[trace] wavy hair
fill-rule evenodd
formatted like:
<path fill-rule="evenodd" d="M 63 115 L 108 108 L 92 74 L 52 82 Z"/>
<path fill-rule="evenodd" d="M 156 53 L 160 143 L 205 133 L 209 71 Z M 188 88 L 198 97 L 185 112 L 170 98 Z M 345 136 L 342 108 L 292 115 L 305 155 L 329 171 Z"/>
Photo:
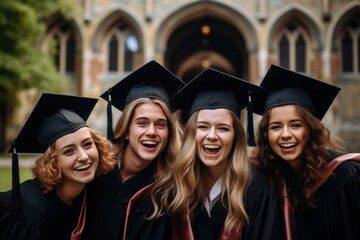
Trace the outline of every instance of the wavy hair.
<path fill-rule="evenodd" d="M 207 194 L 205 190 L 205 167 L 196 154 L 196 140 L 197 122 L 199 110 L 190 117 L 185 126 L 182 148 L 174 162 L 173 168 L 174 174 L 174 182 L 175 186 L 173 199 L 169 207 L 170 213 L 184 215 L 189 209 L 190 217 L 192 217 L 196 208 L 203 203 L 203 199 L 205 199 Z M 229 234 L 232 229 L 239 229 L 243 226 L 249 223 L 249 218 L 245 210 L 244 203 L 244 193 L 251 176 L 249 162 L 247 158 L 247 151 L 245 133 L 244 129 L 238 117 L 231 111 L 229 111 L 233 122 L 234 136 L 232 149 L 229 157 L 230 161 L 224 176 L 220 200 L 224 206 L 228 211 L 224 226 L 225 232 Z"/>
<path fill-rule="evenodd" d="M 44 192 L 49 192 L 61 184 L 63 180 L 61 169 L 57 161 L 55 142 L 48 147 L 43 156 L 36 160 L 35 164 L 32 170 L 34 177 L 39 181 L 40 185 L 44 188 Z M 107 173 L 116 165 L 116 160 L 113 153 L 112 146 L 111 142 L 109 141 L 96 131 L 90 128 L 89 129 L 90 133 L 93 140 L 98 151 L 99 157 L 99 163 L 98 167 L 96 171 L 96 176 Z"/>
<path fill-rule="evenodd" d="M 310 189 L 314 185 L 321 179 L 322 179 L 327 162 L 331 157 L 330 149 L 338 150 L 343 149 L 340 144 L 340 139 L 331 136 L 330 132 L 322 122 L 305 109 L 298 105 L 294 105 L 298 114 L 303 121 L 308 135 L 308 140 L 302 154 L 302 166 L 300 175 L 295 174 L 289 164 L 278 156 L 272 149 L 268 140 L 268 131 L 271 112 L 271 109 L 264 114 L 259 124 L 257 137 L 258 153 L 257 159 L 259 166 L 270 181 L 274 183 L 280 195 L 283 188 L 282 181 L 285 180 L 290 200 L 295 207 L 301 209 L 305 209 L 311 207 L 315 207 L 317 201 L 316 196 L 311 195 Z"/>
<path fill-rule="evenodd" d="M 147 98 L 140 98 L 133 101 L 127 105 L 117 123 L 114 131 L 115 135 L 113 142 L 116 147 L 115 154 L 116 158 L 120 160 L 128 143 L 125 137 L 128 132 L 128 128 L 134 114 L 135 110 L 139 105 L 149 103 L 155 103 L 162 109 L 168 122 L 168 131 L 169 133 L 167 142 L 165 148 L 155 160 L 156 162 L 156 171 L 157 169 L 155 184 L 152 189 L 151 198 L 153 203 L 154 211 L 149 217 L 150 220 L 161 216 L 165 214 L 168 205 L 168 201 L 169 194 L 172 190 L 172 185 L 170 179 L 172 179 L 173 173 L 171 166 L 180 149 L 182 134 L 182 128 L 175 116 L 164 102 L 160 100 Z"/>

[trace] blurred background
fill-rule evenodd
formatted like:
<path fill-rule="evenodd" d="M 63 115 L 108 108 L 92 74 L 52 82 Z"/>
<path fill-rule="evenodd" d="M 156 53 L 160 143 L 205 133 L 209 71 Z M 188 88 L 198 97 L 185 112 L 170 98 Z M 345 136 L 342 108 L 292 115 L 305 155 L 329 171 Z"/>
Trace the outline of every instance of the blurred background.
<path fill-rule="evenodd" d="M 98 97 L 108 88 L 145 63 L 153 59 L 162 64 L 187 83 L 206 67 L 215 68 L 256 84 L 260 83 L 270 64 L 276 64 L 309 75 L 322 81 L 336 85 L 342 89 L 323 121 L 333 134 L 343 139 L 348 152 L 360 152 L 360 65 L 360 2 L 351 0 L 323 1 L 302 0 L 145 0 L 0 0 L 0 191 L 11 189 L 11 156 L 8 152 L 11 142 L 17 135 L 43 91 L 94 97 Z M 106 126 L 106 102 L 100 99 L 88 122 L 90 126 L 105 134 Z M 20 175 L 22 180 L 32 177 L 30 169 L 37 156 L 19 154 L 21 170 Z M 122 113 L 113 108 L 114 120 Z M 255 124 L 261 118 L 255 115 Z"/>

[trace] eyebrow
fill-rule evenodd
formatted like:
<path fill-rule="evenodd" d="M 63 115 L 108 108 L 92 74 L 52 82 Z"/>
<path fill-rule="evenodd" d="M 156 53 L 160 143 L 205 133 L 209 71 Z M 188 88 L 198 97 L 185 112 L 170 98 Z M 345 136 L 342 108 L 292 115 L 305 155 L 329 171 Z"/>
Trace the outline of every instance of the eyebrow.
<path fill-rule="evenodd" d="M 60 148 L 59 151 L 61 151 L 66 148 L 72 147 L 73 146 L 77 144 L 71 143 L 73 144 L 68 144 Z M 82 143 L 85 142 L 89 140 L 92 140 L 92 137 L 88 137 L 84 139 L 80 142 Z"/>

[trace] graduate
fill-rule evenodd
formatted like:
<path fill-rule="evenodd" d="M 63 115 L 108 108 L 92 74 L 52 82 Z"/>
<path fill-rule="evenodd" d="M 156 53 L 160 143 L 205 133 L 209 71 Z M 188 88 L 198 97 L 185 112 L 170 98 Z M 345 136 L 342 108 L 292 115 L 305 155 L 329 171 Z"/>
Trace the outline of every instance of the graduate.
<path fill-rule="evenodd" d="M 86 207 L 86 184 L 93 180 L 94 176 L 109 172 L 115 165 L 115 159 L 112 154 L 112 145 L 108 140 L 87 126 L 86 121 L 98 99 L 46 93 L 43 93 L 24 126 L 13 143 L 10 150 L 13 154 L 13 187 L 12 191 L 0 193 L 0 239 L 80 239 L 85 225 Z M 33 168 L 34 178 L 19 185 L 18 153 L 44 153 L 41 157 L 37 159 Z"/>
<path fill-rule="evenodd" d="M 254 107 L 254 111 L 264 116 L 259 124 L 257 141 L 258 145 L 258 160 L 261 167 L 268 178 L 276 187 L 282 201 L 283 220 L 285 225 L 286 239 L 343 239 L 360 239 L 360 153 L 345 154 L 339 142 L 331 134 L 329 130 L 321 121 L 340 90 L 339 88 L 329 84 L 272 64 L 260 85 L 268 91 L 268 96 L 262 104 Z"/>
<path fill-rule="evenodd" d="M 109 132 L 108 136 L 113 142 L 118 165 L 112 172 L 94 181 L 89 189 L 89 211 L 88 218 L 89 222 L 86 232 L 86 239 L 171 239 L 171 219 L 166 213 L 165 205 L 167 201 L 161 197 L 164 191 L 170 191 L 169 187 L 163 182 L 172 176 L 170 165 L 179 151 L 182 131 L 180 125 L 176 120 L 170 100 L 171 96 L 184 86 L 183 82 L 165 68 L 155 61 L 150 61 L 107 90 L 101 97 L 108 101 L 109 106 L 113 106 L 122 112 L 112 135 L 112 118 L 111 109 L 108 107 L 108 122 Z"/>
<path fill-rule="evenodd" d="M 169 206 L 169 210 L 175 217 L 177 224 L 173 226 L 176 233 L 175 239 L 281 239 L 280 216 L 279 212 L 278 197 L 274 188 L 255 168 L 251 166 L 247 154 L 247 145 L 245 131 L 240 120 L 240 113 L 247 105 L 251 94 L 261 95 L 264 91 L 260 87 L 222 72 L 210 68 L 203 71 L 175 95 L 172 99 L 175 105 L 191 116 L 186 123 L 181 151 L 176 158 L 173 165 L 175 189 L 173 199 Z M 187 227 L 186 220 L 190 220 L 191 228 Z"/>

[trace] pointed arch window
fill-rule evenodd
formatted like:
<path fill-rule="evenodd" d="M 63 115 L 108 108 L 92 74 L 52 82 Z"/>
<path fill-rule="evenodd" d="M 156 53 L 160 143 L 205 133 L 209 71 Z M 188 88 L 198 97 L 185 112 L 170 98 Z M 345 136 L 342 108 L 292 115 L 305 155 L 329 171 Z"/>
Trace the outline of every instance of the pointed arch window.
<path fill-rule="evenodd" d="M 303 29 L 296 24 L 293 23 L 288 25 L 280 35 L 280 39 L 278 44 L 279 53 L 278 53 L 280 65 L 286 68 L 300 72 L 306 72 L 307 70 L 306 62 L 307 58 L 307 48 L 309 44 L 307 42 L 309 41 Z"/>
<path fill-rule="evenodd" d="M 111 33 L 107 45 L 108 53 L 107 58 L 108 66 L 107 68 L 108 72 L 113 73 L 132 71 L 133 69 L 135 55 L 138 50 L 138 41 L 136 37 L 128 27 L 121 26 Z"/>
<path fill-rule="evenodd" d="M 64 24 L 56 30 L 53 38 L 55 46 L 54 51 L 54 61 L 56 66 L 58 70 L 61 74 L 74 74 L 75 70 L 76 41 L 73 33 L 68 25 L 69 24 Z"/>
<path fill-rule="evenodd" d="M 343 73 L 359 74 L 360 72 L 360 15 L 351 20 L 345 28 L 345 30 L 340 41 L 341 43 L 341 48 L 342 70 Z"/>

